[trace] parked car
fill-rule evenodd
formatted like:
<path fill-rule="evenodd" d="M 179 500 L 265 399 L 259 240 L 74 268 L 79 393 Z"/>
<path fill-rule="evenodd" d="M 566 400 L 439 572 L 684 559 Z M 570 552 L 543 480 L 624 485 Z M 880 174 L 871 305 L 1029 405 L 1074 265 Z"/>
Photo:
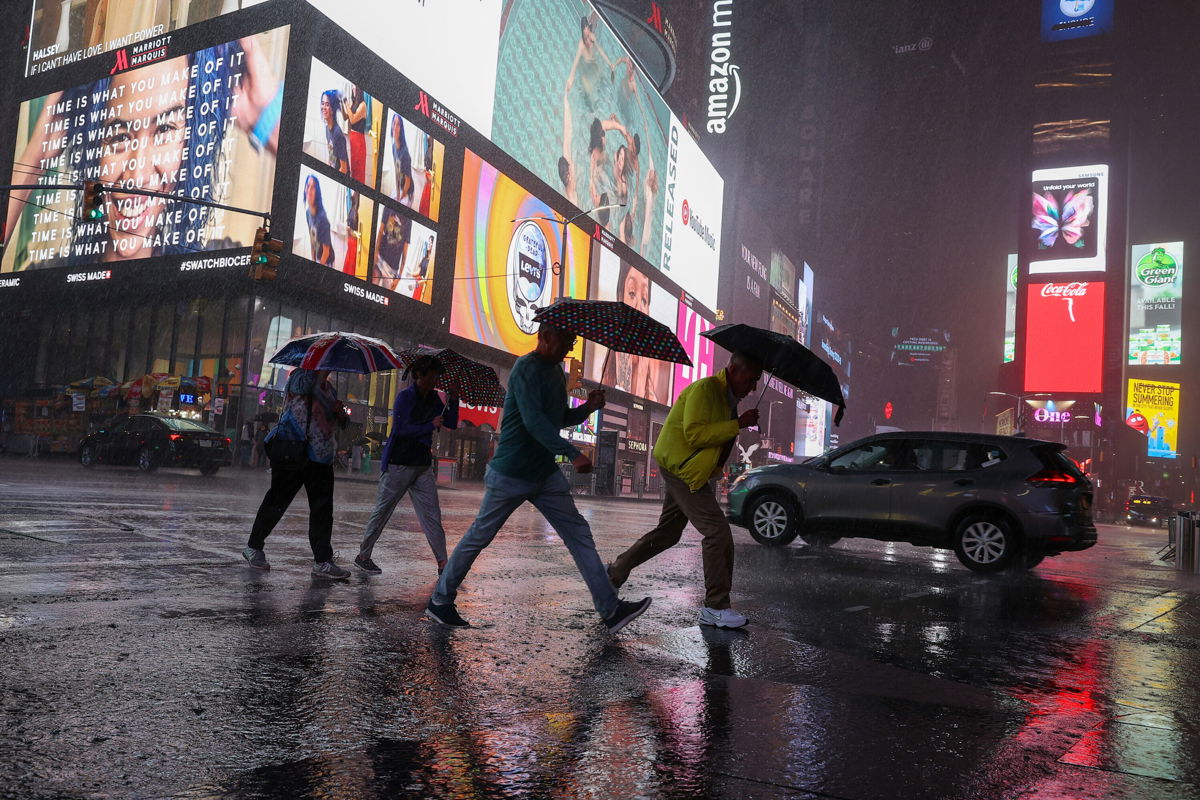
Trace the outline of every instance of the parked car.
<path fill-rule="evenodd" d="M 144 472 L 150 472 L 161 466 L 170 467 L 199 468 L 202 474 L 209 475 L 232 463 L 231 440 L 210 427 L 191 420 L 148 414 L 138 414 L 116 420 L 84 438 L 79 447 L 79 460 L 84 467 L 91 467 L 97 464 L 134 465 Z"/>
<path fill-rule="evenodd" d="M 844 537 L 860 537 L 952 549 L 965 566 L 979 572 L 996 572 L 1012 566 L 1031 568 L 1047 557 L 1092 547 L 1098 538 L 1092 516 L 1093 486 L 1060 444 L 1024 438 L 962 433 L 891 432 L 867 437 L 801 463 L 758 467 L 737 478 L 728 496 L 729 519 L 746 528 L 760 544 L 779 546 L 800 537 L 812 547 L 828 547 Z"/>
<path fill-rule="evenodd" d="M 1164 528 L 1168 527 L 1170 518 L 1176 513 L 1177 509 L 1169 498 L 1156 496 L 1142 495 L 1134 495 L 1126 502 L 1125 513 L 1125 524 L 1159 527 Z"/>

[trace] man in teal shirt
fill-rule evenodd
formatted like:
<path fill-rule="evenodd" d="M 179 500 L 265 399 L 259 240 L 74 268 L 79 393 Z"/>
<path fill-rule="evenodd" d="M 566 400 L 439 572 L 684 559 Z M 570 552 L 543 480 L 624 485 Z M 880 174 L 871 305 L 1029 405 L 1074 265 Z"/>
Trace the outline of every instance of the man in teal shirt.
<path fill-rule="evenodd" d="M 457 591 L 479 553 L 490 543 L 511 514 L 527 500 L 539 510 L 563 540 L 592 595 L 594 606 L 611 633 L 619 630 L 650 607 L 650 597 L 637 602 L 620 600 L 596 551 L 590 527 L 575 507 L 569 484 L 554 462 L 557 455 L 568 457 L 578 472 L 587 474 L 593 468 L 590 460 L 559 434 L 562 428 L 581 423 L 589 414 L 605 405 L 603 390 L 591 390 L 586 403 L 575 409 L 569 409 L 562 361 L 575 345 L 576 336 L 546 324 L 540 326 L 536 350 L 517 359 L 509 379 L 500 439 L 485 476 L 485 492 L 477 518 L 455 548 L 427 605 L 425 616 L 446 627 L 469 627 L 454 605 Z"/>

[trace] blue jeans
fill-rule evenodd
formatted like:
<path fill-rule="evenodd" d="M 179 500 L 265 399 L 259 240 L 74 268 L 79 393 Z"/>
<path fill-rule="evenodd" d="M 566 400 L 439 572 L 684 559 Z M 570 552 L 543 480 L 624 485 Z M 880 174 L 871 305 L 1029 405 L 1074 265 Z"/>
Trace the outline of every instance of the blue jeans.
<path fill-rule="evenodd" d="M 479 553 L 490 544 L 499 530 L 515 510 L 527 501 L 533 504 L 556 531 L 567 547 L 592 596 L 594 607 L 601 616 L 608 618 L 618 609 L 618 598 L 596 549 L 589 525 L 577 510 L 566 478 L 558 471 L 542 480 L 528 481 L 501 474 L 488 465 L 485 477 L 485 491 L 479 512 L 472 526 L 457 544 L 432 595 L 432 603 L 440 605 L 454 603 L 457 591 Z"/>

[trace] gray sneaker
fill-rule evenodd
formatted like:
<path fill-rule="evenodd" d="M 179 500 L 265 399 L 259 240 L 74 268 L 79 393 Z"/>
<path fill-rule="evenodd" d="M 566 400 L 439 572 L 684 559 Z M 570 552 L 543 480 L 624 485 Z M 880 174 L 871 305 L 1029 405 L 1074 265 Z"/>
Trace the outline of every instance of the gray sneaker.
<path fill-rule="evenodd" d="M 316 577 L 334 580 L 339 580 L 351 578 L 351 572 L 339 566 L 332 560 L 326 562 L 316 563 L 312 569 L 312 575 Z"/>
<path fill-rule="evenodd" d="M 260 549 L 256 549 L 246 546 L 242 552 L 242 556 L 252 568 L 263 571 L 270 571 L 270 566 L 265 556 L 265 552 Z"/>

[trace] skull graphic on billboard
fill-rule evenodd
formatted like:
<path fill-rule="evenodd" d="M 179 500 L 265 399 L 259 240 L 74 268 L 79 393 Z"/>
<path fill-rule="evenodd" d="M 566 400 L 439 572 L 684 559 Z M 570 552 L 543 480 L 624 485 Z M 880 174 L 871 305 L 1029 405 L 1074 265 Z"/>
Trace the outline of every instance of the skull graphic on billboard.
<path fill-rule="evenodd" d="M 548 304 L 551 292 L 549 248 L 544 234 L 538 225 L 531 221 L 525 221 L 517 228 L 510 243 L 506 271 L 509 290 L 510 310 L 519 329 L 528 334 L 534 334 L 538 328 L 533 316 L 538 309 Z"/>

